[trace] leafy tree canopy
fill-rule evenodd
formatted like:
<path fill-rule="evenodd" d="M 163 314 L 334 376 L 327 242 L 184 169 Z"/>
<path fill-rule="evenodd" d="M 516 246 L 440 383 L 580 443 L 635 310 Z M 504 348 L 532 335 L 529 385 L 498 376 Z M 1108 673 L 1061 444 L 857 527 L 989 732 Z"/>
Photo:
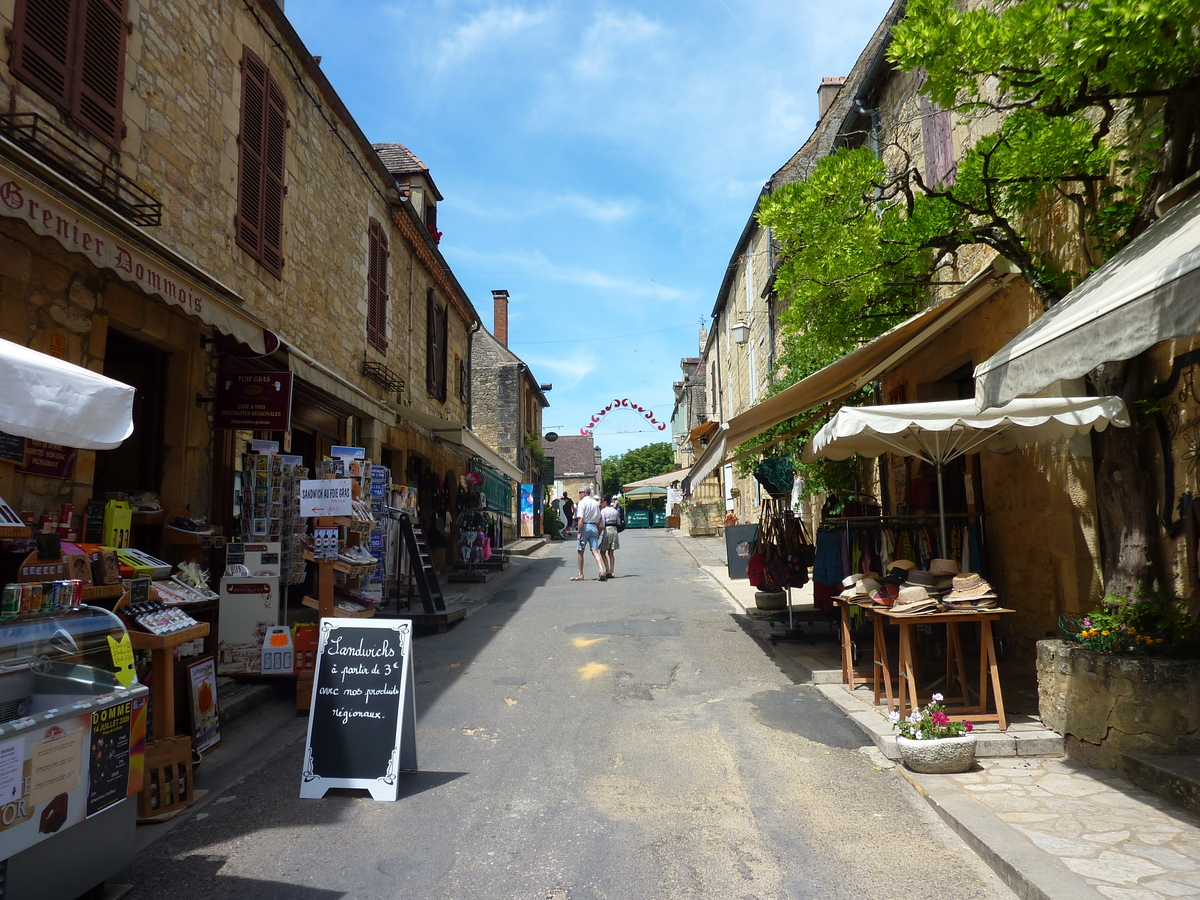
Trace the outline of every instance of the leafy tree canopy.
<path fill-rule="evenodd" d="M 604 492 L 616 494 L 624 484 L 667 473 L 675 469 L 672 445 L 666 442 L 659 442 L 631 449 L 625 453 L 602 459 L 602 473 Z"/>

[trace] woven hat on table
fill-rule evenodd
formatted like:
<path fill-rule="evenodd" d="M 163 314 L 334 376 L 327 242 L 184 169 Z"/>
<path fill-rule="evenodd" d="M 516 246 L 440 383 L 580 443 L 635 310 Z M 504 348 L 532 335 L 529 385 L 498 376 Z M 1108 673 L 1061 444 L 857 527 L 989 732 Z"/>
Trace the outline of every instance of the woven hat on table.
<path fill-rule="evenodd" d="M 939 576 L 927 571 L 921 570 L 914 570 L 909 572 L 906 584 L 919 586 L 926 589 L 931 594 L 937 593 L 942 588 L 938 587 L 943 580 L 943 576 Z"/>
<path fill-rule="evenodd" d="M 859 582 L 865 578 L 878 578 L 877 574 L 873 572 L 865 573 L 853 573 L 847 576 L 842 581 L 843 588 L 849 588 L 853 587 Z"/>
<path fill-rule="evenodd" d="M 898 585 L 904 584 L 911 569 L 898 566 L 893 566 L 889 571 L 887 575 L 878 580 L 885 584 Z"/>
<path fill-rule="evenodd" d="M 955 575 L 961 572 L 958 562 L 952 559 L 932 559 L 929 564 L 928 571 L 936 575 Z"/>
<path fill-rule="evenodd" d="M 892 612 L 899 614 L 913 614 L 937 611 L 937 600 L 923 586 L 910 584 L 900 588 L 898 596 L 892 607 Z"/>
<path fill-rule="evenodd" d="M 909 571 L 918 568 L 917 564 L 906 559 L 893 560 L 889 565 L 889 570 L 897 568 L 901 568 Z"/>
<path fill-rule="evenodd" d="M 997 596 L 989 583 L 976 573 L 965 573 L 953 577 L 952 589 L 945 599 L 949 601 L 967 600 L 972 601 L 987 599 L 996 599 Z"/>
<path fill-rule="evenodd" d="M 869 575 L 860 578 L 850 587 L 845 590 L 839 595 L 840 599 L 851 600 L 868 597 L 874 592 L 880 590 L 881 585 L 873 576 Z"/>

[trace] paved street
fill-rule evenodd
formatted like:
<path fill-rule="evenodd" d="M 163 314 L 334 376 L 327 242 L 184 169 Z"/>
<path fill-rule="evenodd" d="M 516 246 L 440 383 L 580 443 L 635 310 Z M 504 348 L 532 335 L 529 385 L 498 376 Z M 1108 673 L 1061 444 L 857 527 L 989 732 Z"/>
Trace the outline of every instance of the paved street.
<path fill-rule="evenodd" d="M 862 750 L 863 733 L 815 688 L 793 684 L 731 616 L 733 605 L 674 538 L 662 532 L 625 532 L 614 581 L 599 583 L 589 554 L 586 582 L 572 584 L 574 544 L 551 544 L 480 589 L 485 602 L 446 634 L 422 636 L 415 643 L 420 773 L 403 777 L 401 801 L 383 804 L 345 793 L 317 801 L 297 799 L 304 720 L 287 717 L 281 704 L 237 726 L 206 766 L 226 765 L 226 782 L 210 777 L 211 794 L 169 826 L 142 826 L 138 838 L 152 842 L 115 881 L 134 884 L 137 900 L 183 896 L 277 898 L 412 898 L 416 900 L 615 900 L 684 898 L 829 899 L 1011 898 L 1011 894 L 896 773 Z M 220 753 L 237 754 L 239 765 L 219 764 Z"/>

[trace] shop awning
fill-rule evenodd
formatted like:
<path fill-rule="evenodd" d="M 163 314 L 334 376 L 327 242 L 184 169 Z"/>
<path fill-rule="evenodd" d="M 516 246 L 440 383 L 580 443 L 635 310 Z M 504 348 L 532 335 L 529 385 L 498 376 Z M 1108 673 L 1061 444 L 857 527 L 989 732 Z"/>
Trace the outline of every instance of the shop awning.
<path fill-rule="evenodd" d="M 719 427 L 717 422 L 709 420 L 701 423 L 691 430 L 688 435 L 687 443 L 706 442 Z"/>
<path fill-rule="evenodd" d="M 0 338 L 0 383 L 5 387 L 0 393 L 0 431 L 45 442 L 83 449 L 106 450 L 119 446 L 133 431 L 132 410 L 135 388 L 78 366 Z"/>
<path fill-rule="evenodd" d="M 403 408 L 398 411 L 398 415 L 433 432 L 435 436 L 446 442 L 461 446 L 492 468 L 519 484 L 525 482 L 526 477 L 516 466 L 500 457 L 497 452 L 488 446 L 463 423 L 458 423 L 409 408 Z"/>
<path fill-rule="evenodd" d="M 622 486 L 622 491 L 628 491 L 635 488 L 644 487 L 668 488 L 674 483 L 682 481 L 688 474 L 691 469 L 685 468 L 628 483 Z"/>
<path fill-rule="evenodd" d="M 667 488 L 648 485 L 622 491 L 623 497 L 628 500 L 645 499 L 654 499 L 666 496 L 668 492 Z"/>
<path fill-rule="evenodd" d="M 725 422 L 690 469 L 689 484 L 694 488 L 725 460 L 728 451 L 782 422 L 827 403 L 844 399 L 900 362 L 977 306 L 1011 280 L 1012 275 L 999 275 L 990 265 L 973 278 L 954 296 L 941 304 L 920 313 L 810 376 Z"/>
<path fill-rule="evenodd" d="M 197 267 L 177 256 L 174 251 L 131 223 L 123 223 L 135 239 L 122 234 L 123 228 L 102 224 L 99 218 L 83 214 L 78 203 L 39 180 L 28 175 L 7 161 L 0 162 L 0 178 L 4 181 L 5 203 L 0 203 L 0 216 L 15 218 L 40 235 L 56 240 L 66 251 L 83 254 L 90 262 L 170 306 L 198 319 L 263 356 L 279 345 L 278 338 L 228 297 L 236 296 L 228 287 L 213 288 L 219 284 L 211 275 L 188 274 Z M 13 153 L 25 156 L 22 150 L 8 145 Z"/>
<path fill-rule="evenodd" d="M 1058 380 L 1078 378 L 1102 363 L 1134 358 L 1159 341 L 1200 333 L 1200 193 L 1176 206 L 999 351 L 975 369 L 977 407 L 1000 406 L 1015 397 L 1037 393 Z"/>

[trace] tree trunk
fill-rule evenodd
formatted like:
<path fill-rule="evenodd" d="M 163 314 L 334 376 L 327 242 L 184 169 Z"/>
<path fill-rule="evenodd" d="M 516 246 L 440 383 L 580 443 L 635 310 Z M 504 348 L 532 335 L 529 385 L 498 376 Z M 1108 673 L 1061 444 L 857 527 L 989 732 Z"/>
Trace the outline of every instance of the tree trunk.
<path fill-rule="evenodd" d="M 1141 367 L 1138 360 L 1105 363 L 1092 372 L 1093 378 L 1101 396 L 1117 395 L 1126 401 L 1132 424 L 1130 428 L 1110 428 L 1097 436 L 1101 454 L 1096 473 L 1098 520 L 1103 546 L 1102 566 L 1106 593 L 1126 597 L 1134 596 L 1143 582 L 1149 587 L 1155 579 L 1150 547 L 1157 530 L 1152 487 L 1147 476 L 1153 469 L 1143 457 L 1136 400 L 1144 398 L 1145 393 L 1140 391 Z"/>

